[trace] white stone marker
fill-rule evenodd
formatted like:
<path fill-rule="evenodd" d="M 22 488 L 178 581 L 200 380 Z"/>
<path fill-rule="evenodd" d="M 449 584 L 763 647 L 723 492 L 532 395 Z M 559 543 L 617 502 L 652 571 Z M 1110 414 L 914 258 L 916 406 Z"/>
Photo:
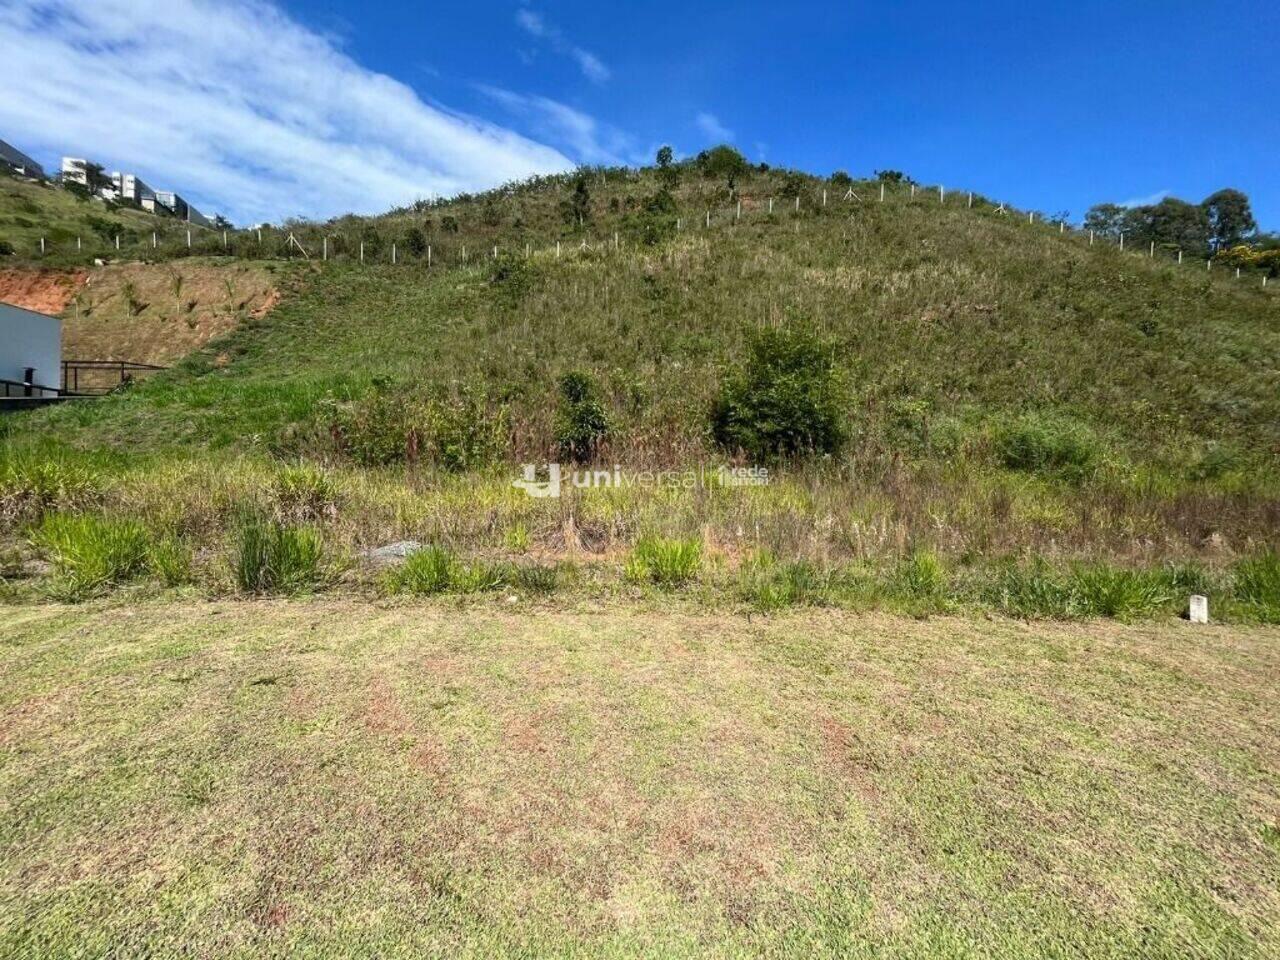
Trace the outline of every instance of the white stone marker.
<path fill-rule="evenodd" d="M 1205 624 L 1209 622 L 1209 617 L 1208 598 L 1202 595 L 1191 595 L 1189 602 L 1189 611 L 1188 618 L 1191 623 Z"/>

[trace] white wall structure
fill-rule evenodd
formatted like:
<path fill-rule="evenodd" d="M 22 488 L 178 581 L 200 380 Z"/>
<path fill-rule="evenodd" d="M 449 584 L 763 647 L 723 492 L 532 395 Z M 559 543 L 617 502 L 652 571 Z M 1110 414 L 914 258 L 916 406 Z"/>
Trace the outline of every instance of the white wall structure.
<path fill-rule="evenodd" d="M 146 199 L 154 200 L 155 191 L 133 173 L 113 172 L 111 175 L 118 198 L 122 201 L 141 207 Z"/>
<path fill-rule="evenodd" d="M 5 166 L 22 176 L 38 178 L 43 178 L 45 174 L 41 165 L 21 151 L 0 139 L 0 166 Z"/>
<path fill-rule="evenodd" d="M 33 383 L 56 390 L 61 386 L 61 321 L 55 317 L 0 302 L 0 379 L 26 383 L 27 369 L 34 369 Z M 41 391 L 35 391 L 36 396 L 48 395 Z M 16 388 L 10 387 L 9 392 L 14 395 Z M 6 392 L 0 388 L 0 396 Z"/>

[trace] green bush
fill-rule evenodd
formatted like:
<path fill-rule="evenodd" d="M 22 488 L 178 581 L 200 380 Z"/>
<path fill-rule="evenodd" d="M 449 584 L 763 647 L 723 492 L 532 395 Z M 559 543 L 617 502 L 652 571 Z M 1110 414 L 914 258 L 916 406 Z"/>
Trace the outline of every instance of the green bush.
<path fill-rule="evenodd" d="M 1027 567 L 1012 566 L 1002 570 L 984 592 L 984 599 L 1008 616 L 1026 619 L 1069 619 L 1080 616 L 1076 595 L 1070 580 L 1051 571 L 1042 560 Z"/>
<path fill-rule="evenodd" d="M 727 380 L 712 410 L 712 431 L 717 443 L 730 451 L 744 451 L 762 461 L 837 453 L 847 439 L 848 398 L 834 360 L 833 346 L 803 329 L 763 330 L 753 339 L 745 371 Z"/>
<path fill-rule="evenodd" d="M 233 557 L 233 568 L 236 584 L 242 592 L 253 594 L 296 594 L 322 586 L 329 579 L 330 571 L 325 568 L 323 541 L 318 531 L 312 528 L 287 526 L 276 521 L 249 519 L 241 524 Z"/>
<path fill-rule="evenodd" d="M 741 592 L 744 598 L 763 612 L 800 605 L 818 606 L 827 603 L 830 597 L 830 576 L 805 559 L 776 564 L 769 556 L 761 556 L 744 565 L 741 574 Z"/>
<path fill-rule="evenodd" d="M 44 554 L 53 565 L 56 576 L 52 591 L 60 599 L 76 601 L 98 594 L 109 586 L 136 578 L 146 572 L 150 538 L 144 526 L 136 521 L 112 519 L 94 515 L 51 514 L 34 530 L 32 544 Z"/>
<path fill-rule="evenodd" d="M 1097 616 L 1125 620 L 1131 620 L 1152 615 L 1172 600 L 1173 595 L 1164 579 L 1157 573 L 1119 568 L 1104 564 L 1077 568 L 1072 577 L 1072 590 L 1075 606 L 1080 616 Z"/>
<path fill-rule="evenodd" d="M 407 594 L 423 596 L 447 593 L 474 593 L 500 589 L 512 576 L 505 566 L 482 563 L 464 563 L 444 547 L 430 546 L 409 555 L 403 564 L 387 573 L 384 583 L 387 592 L 392 595 Z"/>
<path fill-rule="evenodd" d="M 50 509 L 73 510 L 92 504 L 100 498 L 104 483 L 97 471 L 65 459 L 24 456 L 5 461 L 0 467 L 0 522 L 12 522 L 22 516 L 37 516 Z"/>
<path fill-rule="evenodd" d="M 519 564 L 511 568 L 511 586 L 530 594 L 541 595 L 549 594 L 555 591 L 559 585 L 559 570 L 555 565 L 532 564 Z"/>
<path fill-rule="evenodd" d="M 509 416 L 507 406 L 490 403 L 483 391 L 465 389 L 456 395 L 429 402 L 425 412 L 425 453 L 439 465 L 450 472 L 462 472 L 491 465 L 503 458 L 508 438 Z"/>
<path fill-rule="evenodd" d="M 187 584 L 192 581 L 192 550 L 175 535 L 150 541 L 146 555 L 147 568 L 166 586 L 173 587 Z"/>
<path fill-rule="evenodd" d="M 335 517 L 337 513 L 339 494 L 337 483 L 323 470 L 313 465 L 300 463 L 283 468 L 272 480 L 272 497 L 280 513 L 285 519 L 297 522 L 306 522 Z"/>
<path fill-rule="evenodd" d="M 894 594 L 909 601 L 939 603 L 944 599 L 947 586 L 947 575 L 941 560 L 933 550 L 917 550 L 899 564 L 892 577 L 891 587 Z"/>
<path fill-rule="evenodd" d="M 1039 414 L 1029 414 L 997 425 L 994 436 L 995 451 L 1000 462 L 1010 469 L 1053 476 L 1076 481 L 1084 479 L 1095 471 L 1102 458 L 1102 448 L 1096 436 L 1083 424 L 1058 416 Z"/>
<path fill-rule="evenodd" d="M 0 239 L 0 256 L 10 256 L 15 253 L 15 249 L 12 243 L 8 240 Z"/>
<path fill-rule="evenodd" d="M 1280 623 L 1280 552 L 1272 549 L 1240 561 L 1236 564 L 1233 573 L 1235 598 L 1244 603 L 1257 618 L 1266 623 Z"/>
<path fill-rule="evenodd" d="M 332 419 L 331 431 L 342 452 L 356 462 L 365 466 L 377 466 L 403 462 L 408 458 L 418 410 L 410 400 L 399 392 L 378 386 L 371 393 L 349 405 L 335 408 Z"/>
<path fill-rule="evenodd" d="M 356 462 L 366 466 L 394 464 L 426 457 L 450 472 L 460 472 L 492 464 L 501 458 L 506 448 L 509 416 L 506 406 L 490 403 L 483 391 L 464 388 L 454 395 L 424 401 L 405 392 L 378 386 L 372 393 L 352 404 L 336 409 L 332 423 L 332 432 L 344 453 Z"/>
<path fill-rule="evenodd" d="M 665 587 L 679 586 L 694 578 L 700 569 L 702 558 L 702 542 L 694 539 L 669 539 L 657 537 L 644 537 L 637 542 L 626 564 L 626 577 L 636 582 L 649 582 Z"/>
<path fill-rule="evenodd" d="M 610 431 L 610 420 L 605 407 L 598 397 L 595 382 L 588 374 L 574 371 L 566 374 L 559 380 L 560 403 L 556 415 L 554 428 L 556 441 L 561 457 L 577 463 L 588 462 L 594 457 L 601 443 L 607 439 Z"/>

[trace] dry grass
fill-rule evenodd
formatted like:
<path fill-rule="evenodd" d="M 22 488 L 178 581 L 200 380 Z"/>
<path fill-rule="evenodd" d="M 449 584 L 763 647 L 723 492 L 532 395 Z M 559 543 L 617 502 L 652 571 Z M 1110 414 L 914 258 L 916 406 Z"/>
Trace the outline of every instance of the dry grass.
<path fill-rule="evenodd" d="M 760 955 L 791 956 L 1270 956 L 1280 949 L 1278 633 L 1193 627 L 1046 626 L 811 614 L 766 621 L 611 607 L 578 613 L 463 611 L 452 605 L 385 608 L 330 602 L 5 609 L 0 637 L 0 732 L 6 756 L 0 771 L 0 953 L 31 957 L 106 952 L 231 956 Z"/>

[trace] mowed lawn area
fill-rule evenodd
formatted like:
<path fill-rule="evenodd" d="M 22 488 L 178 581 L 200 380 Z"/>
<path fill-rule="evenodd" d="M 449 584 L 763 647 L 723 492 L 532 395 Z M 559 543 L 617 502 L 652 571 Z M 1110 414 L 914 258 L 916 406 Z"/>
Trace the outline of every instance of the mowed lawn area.
<path fill-rule="evenodd" d="M 579 610 L 447 604 L 384 607 L 353 601 L 152 603 L 133 605 L 0 607 L 0 957 L 524 956 L 1273 957 L 1280 955 L 1280 629 L 1162 625 L 1050 624 L 809 612 L 764 619 L 618 605 Z"/>

